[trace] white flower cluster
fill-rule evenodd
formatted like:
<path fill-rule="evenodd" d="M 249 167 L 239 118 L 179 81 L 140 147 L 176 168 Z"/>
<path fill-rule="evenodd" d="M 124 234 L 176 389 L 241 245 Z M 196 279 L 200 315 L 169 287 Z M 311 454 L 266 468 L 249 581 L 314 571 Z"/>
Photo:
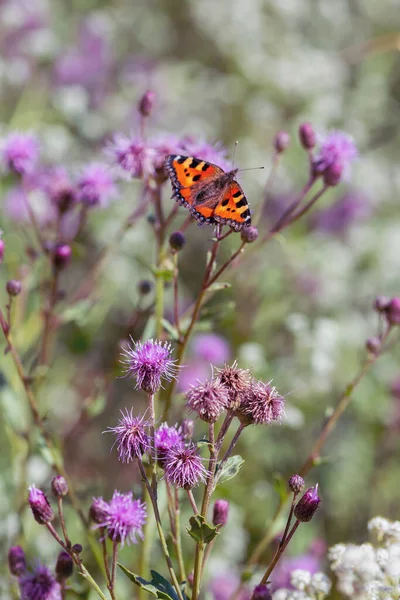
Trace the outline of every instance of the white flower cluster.
<path fill-rule="evenodd" d="M 328 555 L 332 571 L 337 575 L 337 589 L 346 597 L 359 600 L 400 600 L 400 521 L 391 522 L 381 517 L 376 517 L 368 523 L 368 528 L 371 533 L 372 543 L 365 543 L 360 545 L 348 544 L 338 544 L 330 548 Z"/>
<path fill-rule="evenodd" d="M 331 587 L 331 583 L 328 577 L 324 574 L 320 572 L 313 574 L 313 575 L 307 571 L 298 569 L 291 572 L 291 584 L 295 589 L 291 590 L 285 589 L 280 589 L 274 592 L 273 596 L 273 600 L 322 600 L 329 594 Z"/>

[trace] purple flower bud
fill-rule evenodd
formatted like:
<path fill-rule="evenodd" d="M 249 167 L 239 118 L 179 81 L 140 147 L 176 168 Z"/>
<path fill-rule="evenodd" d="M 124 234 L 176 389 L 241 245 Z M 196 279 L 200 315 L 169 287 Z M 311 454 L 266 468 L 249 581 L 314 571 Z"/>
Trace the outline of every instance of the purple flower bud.
<path fill-rule="evenodd" d="M 152 290 L 153 289 L 153 285 L 151 281 L 147 280 L 141 280 L 138 284 L 138 289 L 140 294 L 145 295 L 149 294 Z"/>
<path fill-rule="evenodd" d="M 178 487 L 186 489 L 190 489 L 199 484 L 200 482 L 205 481 L 206 474 L 206 470 L 203 465 L 202 460 L 198 453 L 196 445 L 191 443 L 185 447 L 177 446 L 170 448 L 166 455 L 165 464 L 165 475 L 168 482 Z"/>
<path fill-rule="evenodd" d="M 143 96 L 140 100 L 138 106 L 139 113 L 144 117 L 148 117 L 151 113 L 156 99 L 156 95 L 154 91 L 148 90 Z"/>
<path fill-rule="evenodd" d="M 21 546 L 14 546 L 9 549 L 8 556 L 8 560 L 9 570 L 11 574 L 17 576 L 21 576 L 26 570 L 26 559 L 24 551 Z"/>
<path fill-rule="evenodd" d="M 126 374 L 136 379 L 136 388 L 152 394 L 156 393 L 161 387 L 163 379 L 170 381 L 176 377 L 177 372 L 177 368 L 171 358 L 172 349 L 169 343 L 150 340 L 143 343 L 140 342 L 134 343 L 134 347 L 128 346 L 123 353 L 124 357 L 123 362 L 126 366 Z"/>
<path fill-rule="evenodd" d="M 53 254 L 53 264 L 55 268 L 60 270 L 66 268 L 70 261 L 72 253 L 71 247 L 67 244 L 57 245 Z"/>
<path fill-rule="evenodd" d="M 80 554 L 83 550 L 83 548 L 81 544 L 77 543 L 72 546 L 72 551 L 77 554 Z"/>
<path fill-rule="evenodd" d="M 60 475 L 58 475 L 53 478 L 51 482 L 51 486 L 53 493 L 56 497 L 63 497 L 67 495 L 68 493 L 68 485 L 64 477 Z"/>
<path fill-rule="evenodd" d="M 141 458 L 143 454 L 149 451 L 150 447 L 150 439 L 146 432 L 146 428 L 150 427 L 150 422 L 145 420 L 143 416 L 134 417 L 132 410 L 125 409 L 125 413 L 121 411 L 122 418 L 119 420 L 118 425 L 112 428 L 109 427 L 108 431 L 116 434 L 116 443 L 120 462 L 127 463 L 136 458 Z"/>
<path fill-rule="evenodd" d="M 272 600 L 272 596 L 266 584 L 258 584 L 254 589 L 253 593 L 252 600 Z"/>
<path fill-rule="evenodd" d="M 169 239 L 169 243 L 171 248 L 176 251 L 179 251 L 184 247 L 185 243 L 185 238 L 184 234 L 180 231 L 177 231 L 172 233 Z"/>
<path fill-rule="evenodd" d="M 323 178 L 325 185 L 333 187 L 339 184 L 341 180 L 344 168 L 342 164 L 337 162 L 332 164 L 327 167 L 323 173 Z"/>
<path fill-rule="evenodd" d="M 191 387 L 186 393 L 186 406 L 198 414 L 201 419 L 209 423 L 215 423 L 224 409 L 228 408 L 229 404 L 229 393 L 225 386 L 216 379 L 209 379 L 203 382 L 199 382 Z"/>
<path fill-rule="evenodd" d="M 8 280 L 6 284 L 6 290 L 9 295 L 14 297 L 18 295 L 21 291 L 22 287 L 21 282 L 17 280 Z"/>
<path fill-rule="evenodd" d="M 400 297 L 393 297 L 390 301 L 385 311 L 387 320 L 390 325 L 400 325 Z"/>
<path fill-rule="evenodd" d="M 33 485 L 29 487 L 29 492 L 28 501 L 30 505 L 33 515 L 36 521 L 40 524 L 45 524 L 52 521 L 54 518 L 54 513 L 49 502 L 44 492 Z"/>
<path fill-rule="evenodd" d="M 281 131 L 276 134 L 276 135 L 274 139 L 274 146 L 277 153 L 281 153 L 285 151 L 289 145 L 290 143 L 290 135 L 285 131 Z"/>
<path fill-rule="evenodd" d="M 61 600 L 62 596 L 61 587 L 47 567 L 39 564 L 35 568 L 33 572 L 24 574 L 23 576 L 19 578 L 20 597 L 24 600 Z"/>
<path fill-rule="evenodd" d="M 366 342 L 366 348 L 369 353 L 374 355 L 378 354 L 381 349 L 382 343 L 381 345 L 381 340 L 377 337 L 373 336 L 369 338 L 368 338 Z"/>
<path fill-rule="evenodd" d="M 73 561 L 70 555 L 66 551 L 61 551 L 59 554 L 56 562 L 55 571 L 58 581 L 65 580 L 72 576 L 73 572 Z"/>
<path fill-rule="evenodd" d="M 374 304 L 374 308 L 376 311 L 381 313 L 385 311 L 388 307 L 390 303 L 390 298 L 380 295 L 375 298 Z"/>
<path fill-rule="evenodd" d="M 107 503 L 101 498 L 93 498 L 93 501 L 89 509 L 89 516 L 90 520 L 97 524 L 104 522 L 108 512 L 109 507 Z"/>
<path fill-rule="evenodd" d="M 297 520 L 301 522 L 306 522 L 311 521 L 321 501 L 318 495 L 318 484 L 313 488 L 309 488 L 298 502 L 295 507 L 294 514 Z"/>
<path fill-rule="evenodd" d="M 295 474 L 290 477 L 288 481 L 288 486 L 291 491 L 296 494 L 300 493 L 303 490 L 305 485 L 304 480 L 300 475 Z"/>
<path fill-rule="evenodd" d="M 251 226 L 249 227 L 245 227 L 241 232 L 241 240 L 246 243 L 253 243 L 258 238 L 259 234 L 257 227 Z"/>
<path fill-rule="evenodd" d="M 316 144 L 316 135 L 312 125 L 306 121 L 305 123 L 301 124 L 299 128 L 299 135 L 300 141 L 303 147 L 307 150 L 312 149 Z"/>
<path fill-rule="evenodd" d="M 213 524 L 223 526 L 227 523 L 229 511 L 229 502 L 225 500 L 221 499 L 215 501 L 213 509 Z"/>
<path fill-rule="evenodd" d="M 39 155 L 39 144 L 37 139 L 33 135 L 24 133 L 17 133 L 15 132 L 8 135 L 1 143 L 2 149 L 2 159 L 5 166 L 8 170 L 20 175 L 26 175 L 32 173 L 38 161 Z"/>
<path fill-rule="evenodd" d="M 5 242 L 0 237 L 0 266 L 2 262 L 3 262 L 5 250 Z M 0 234 L 1 236 L 1 232 Z"/>

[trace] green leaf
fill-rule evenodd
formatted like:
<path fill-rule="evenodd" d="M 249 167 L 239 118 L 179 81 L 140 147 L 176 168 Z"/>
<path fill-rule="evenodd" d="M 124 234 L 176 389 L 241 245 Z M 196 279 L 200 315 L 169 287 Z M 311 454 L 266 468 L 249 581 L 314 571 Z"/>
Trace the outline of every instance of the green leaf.
<path fill-rule="evenodd" d="M 212 526 L 207 523 L 202 515 L 195 515 L 190 518 L 189 522 L 191 526 L 190 529 L 188 527 L 186 528 L 190 536 L 197 542 L 201 542 L 208 543 L 212 541 L 218 534 L 218 527 Z"/>
<path fill-rule="evenodd" d="M 206 289 L 207 294 L 208 293 L 212 293 L 220 290 L 227 289 L 231 287 L 231 283 L 216 282 L 212 284 Z"/>
<path fill-rule="evenodd" d="M 178 600 L 178 596 L 173 586 L 161 575 L 155 571 L 151 569 L 152 580 L 148 581 L 138 575 L 134 574 L 121 564 L 117 563 L 120 568 L 129 579 L 145 591 L 162 600 Z"/>
<path fill-rule="evenodd" d="M 217 470 L 215 480 L 216 483 L 221 483 L 226 481 L 236 476 L 244 463 L 244 459 L 239 455 L 234 455 L 226 460 L 221 467 L 219 462 L 217 465 Z"/>

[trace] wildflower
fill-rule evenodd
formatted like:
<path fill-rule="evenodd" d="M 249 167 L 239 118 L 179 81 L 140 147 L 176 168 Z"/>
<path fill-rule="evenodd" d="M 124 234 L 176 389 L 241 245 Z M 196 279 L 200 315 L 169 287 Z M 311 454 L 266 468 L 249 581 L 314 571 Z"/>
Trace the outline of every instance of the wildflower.
<path fill-rule="evenodd" d="M 246 243 L 252 243 L 258 239 L 259 233 L 257 227 L 251 226 L 249 227 L 245 227 L 241 232 L 241 240 Z"/>
<path fill-rule="evenodd" d="M 199 382 L 188 390 L 186 394 L 186 406 L 198 414 L 201 419 L 209 423 L 215 423 L 218 419 L 222 411 L 229 406 L 229 393 L 225 386 L 216 379 L 209 379 L 203 382 Z"/>
<path fill-rule="evenodd" d="M 304 480 L 300 475 L 293 475 L 289 478 L 288 483 L 289 488 L 293 493 L 297 494 L 301 492 L 304 488 L 305 485 Z"/>
<path fill-rule="evenodd" d="M 242 401 L 244 393 L 247 391 L 250 385 L 251 375 L 249 370 L 241 369 L 238 366 L 236 361 L 231 365 L 224 364 L 226 365 L 221 369 L 217 369 L 217 379 L 225 386 L 229 393 L 230 397 L 230 409 L 237 409 L 240 405 Z"/>
<path fill-rule="evenodd" d="M 283 152 L 287 149 L 290 144 L 290 135 L 285 131 L 281 131 L 276 134 L 276 135 L 274 139 L 274 145 L 275 149 L 278 154 Z"/>
<path fill-rule="evenodd" d="M 116 195 L 116 190 L 111 172 L 108 166 L 100 163 L 91 163 L 85 167 L 77 183 L 77 200 L 83 203 L 89 207 L 100 206 L 104 207 L 108 205 L 109 201 Z"/>
<path fill-rule="evenodd" d="M 21 600 L 61 600 L 62 596 L 60 584 L 55 579 L 48 568 L 43 565 L 37 565 L 33 571 L 33 572 L 23 575 L 19 580 L 19 585 L 21 597 Z"/>
<path fill-rule="evenodd" d="M 154 174 L 154 161 L 156 154 L 155 150 L 151 147 L 146 145 L 141 139 L 133 137 L 129 138 L 122 134 L 116 134 L 106 150 L 107 154 L 112 160 L 114 164 L 118 165 L 122 169 L 122 173 L 132 178 L 138 178 L 147 177 Z"/>
<path fill-rule="evenodd" d="M 21 282 L 17 280 L 8 280 L 6 284 L 6 290 L 9 295 L 14 297 L 18 295 L 21 292 L 22 286 Z"/>
<path fill-rule="evenodd" d="M 67 267 L 71 259 L 72 251 L 71 247 L 67 244 L 60 244 L 55 247 L 53 254 L 53 265 L 57 270 L 61 270 Z"/>
<path fill-rule="evenodd" d="M 64 477 L 60 475 L 58 475 L 53 478 L 51 482 L 51 486 L 53 493 L 56 497 L 63 497 L 67 495 L 68 493 L 68 485 Z"/>
<path fill-rule="evenodd" d="M 221 499 L 215 501 L 213 509 L 213 524 L 223 526 L 227 523 L 229 511 L 229 502 L 225 500 Z"/>
<path fill-rule="evenodd" d="M 89 516 L 92 521 L 97 524 L 101 524 L 105 519 L 107 515 L 109 509 L 109 505 L 101 498 L 94 498 L 89 510 Z"/>
<path fill-rule="evenodd" d="M 309 488 L 298 502 L 295 507 L 294 514 L 297 519 L 302 522 L 306 522 L 310 521 L 313 517 L 321 501 L 318 495 L 318 484 L 313 488 Z"/>
<path fill-rule="evenodd" d="M 54 513 L 49 502 L 44 492 L 33 485 L 29 487 L 29 495 L 28 500 L 34 517 L 36 521 L 40 524 L 44 524 L 50 522 L 54 519 Z"/>
<path fill-rule="evenodd" d="M 161 468 L 165 468 L 165 464 L 166 456 L 169 450 L 174 447 L 184 448 L 184 443 L 183 434 L 180 428 L 176 426 L 170 426 L 166 423 L 164 423 L 155 431 L 155 446 L 158 462 Z"/>
<path fill-rule="evenodd" d="M 151 113 L 155 103 L 156 95 L 154 91 L 148 90 L 142 97 L 139 102 L 138 107 L 139 113 L 144 117 L 148 117 Z"/>
<path fill-rule="evenodd" d="M 21 576 L 26 570 L 26 559 L 24 551 L 21 546 L 14 546 L 9 549 L 8 554 L 8 560 L 9 570 L 11 574 L 17 576 Z"/>
<path fill-rule="evenodd" d="M 253 593 L 253 600 L 272 600 L 272 596 L 267 585 L 263 584 L 259 584 L 254 588 Z"/>
<path fill-rule="evenodd" d="M 14 132 L 8 135 L 2 142 L 2 161 L 7 169 L 22 176 L 32 173 L 39 159 L 39 144 L 37 138 L 31 134 Z"/>
<path fill-rule="evenodd" d="M 109 538 L 115 542 L 119 543 L 123 546 L 126 540 L 128 545 L 131 543 L 137 543 L 137 536 L 143 539 L 143 533 L 142 528 L 146 521 L 146 505 L 139 500 L 133 500 L 132 492 L 123 494 L 115 490 L 110 503 L 104 503 L 108 505 L 104 520 L 95 527 L 104 527 Z M 101 498 L 96 500 L 102 500 Z"/>
<path fill-rule="evenodd" d="M 342 167 L 344 174 L 349 172 L 351 164 L 358 154 L 352 138 L 348 135 L 340 131 L 333 131 L 322 139 L 319 152 L 315 157 L 313 161 L 314 170 L 316 174 L 322 174 L 326 173 L 328 169 L 332 169 L 333 166 Z"/>
<path fill-rule="evenodd" d="M 134 347 L 129 346 L 124 352 L 124 357 L 123 361 L 126 366 L 127 374 L 136 379 L 136 389 L 141 389 L 146 392 L 153 394 L 158 391 L 162 384 L 163 379 L 170 381 L 176 377 L 177 369 L 175 361 L 171 359 L 171 354 L 172 350 L 170 344 L 157 341 L 151 339 L 143 343 L 139 342 L 134 343 Z"/>
<path fill-rule="evenodd" d="M 73 572 L 73 561 L 70 555 L 66 551 L 61 551 L 59 554 L 56 562 L 55 571 L 58 581 L 64 580 L 70 578 Z"/>
<path fill-rule="evenodd" d="M 269 424 L 273 421 L 278 420 L 284 415 L 284 399 L 270 383 L 265 383 L 261 381 L 253 381 L 247 390 L 242 404 L 238 410 L 238 417 L 244 422 L 258 424 Z"/>
<path fill-rule="evenodd" d="M 195 444 L 190 443 L 185 447 L 175 446 L 169 449 L 166 455 L 165 462 L 165 473 L 167 481 L 178 487 L 190 489 L 205 480 L 206 471 L 202 463 L 202 459 L 199 455 Z"/>
<path fill-rule="evenodd" d="M 61 167 L 56 167 L 48 172 L 45 178 L 43 187 L 55 207 L 62 213 L 64 213 L 70 209 L 74 204 L 76 200 L 76 190 L 66 170 Z"/>
<path fill-rule="evenodd" d="M 316 135 L 312 125 L 306 121 L 305 123 L 301 124 L 299 128 L 299 136 L 302 146 L 307 150 L 312 149 L 316 144 Z"/>
<path fill-rule="evenodd" d="M 385 312 L 386 316 L 388 322 L 391 326 L 400 324 L 400 297 L 395 297 L 390 300 Z"/>
<path fill-rule="evenodd" d="M 143 416 L 133 417 L 132 410 L 125 409 L 125 413 L 121 411 L 122 418 L 119 421 L 117 426 L 108 429 L 108 431 L 114 433 L 116 437 L 117 448 L 119 456 L 119 460 L 124 463 L 128 463 L 135 458 L 139 458 L 150 449 L 150 441 L 145 428 L 149 426 L 149 422 L 145 420 Z"/>
<path fill-rule="evenodd" d="M 196 335 L 193 341 L 192 346 L 193 353 L 198 357 L 205 361 L 214 365 L 224 364 L 229 359 L 231 354 L 229 345 L 226 339 L 218 334 L 210 333 L 202 333 L 197 335 Z"/>
<path fill-rule="evenodd" d="M 180 231 L 177 231 L 172 233 L 169 239 L 169 243 L 172 250 L 179 251 L 184 247 L 185 243 L 185 238 L 184 234 Z"/>

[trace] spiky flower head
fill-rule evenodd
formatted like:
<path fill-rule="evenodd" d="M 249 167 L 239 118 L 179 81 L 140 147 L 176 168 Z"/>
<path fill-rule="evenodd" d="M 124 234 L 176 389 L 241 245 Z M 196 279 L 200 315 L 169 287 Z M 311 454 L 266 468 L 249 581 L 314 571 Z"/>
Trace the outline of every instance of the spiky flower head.
<path fill-rule="evenodd" d="M 62 596 L 61 587 L 47 567 L 43 565 L 37 565 L 33 571 L 22 576 L 19 580 L 19 584 L 21 600 L 61 600 Z"/>
<path fill-rule="evenodd" d="M 359 154 L 351 136 L 341 131 L 333 131 L 322 138 L 319 152 L 315 157 L 313 161 L 314 170 L 316 174 L 323 174 L 335 166 L 340 167 L 345 175 L 349 173 L 351 164 Z"/>
<path fill-rule="evenodd" d="M 267 383 L 253 380 L 246 393 L 245 398 L 237 413 L 238 418 L 247 424 L 269 424 L 273 421 L 279 420 L 284 414 L 284 398 L 277 392 L 276 388 Z"/>
<path fill-rule="evenodd" d="M 134 500 L 131 492 L 124 494 L 115 489 L 112 499 L 107 504 L 101 497 L 96 500 L 104 502 L 105 514 L 104 520 L 96 525 L 95 528 L 104 527 L 109 538 L 115 542 L 119 543 L 123 546 L 126 540 L 128 545 L 138 542 L 137 537 L 144 538 L 142 529 L 146 521 L 146 504 L 138 500 Z"/>
<path fill-rule="evenodd" d="M 89 207 L 101 206 L 104 207 L 108 205 L 109 201 L 116 196 L 116 190 L 110 168 L 106 165 L 101 163 L 92 163 L 85 166 L 77 182 L 77 200 Z"/>
<path fill-rule="evenodd" d="M 1 141 L 1 149 L 2 161 L 6 169 L 22 176 L 33 172 L 37 164 L 39 157 L 39 144 L 37 139 L 34 135 L 26 133 L 14 132 L 9 134 L 6 138 Z"/>
<path fill-rule="evenodd" d="M 156 430 L 154 439 L 155 443 L 155 448 L 158 462 L 161 468 L 165 468 L 165 462 L 168 451 L 174 447 L 184 448 L 184 437 L 181 428 L 176 426 L 170 426 L 166 423 L 162 423 L 160 427 Z"/>
<path fill-rule="evenodd" d="M 229 393 L 225 386 L 216 379 L 207 379 L 206 381 L 197 383 L 196 385 L 192 385 L 186 393 L 186 406 L 198 414 L 201 419 L 209 423 L 215 423 L 224 409 L 228 408 L 229 404 Z"/>
<path fill-rule="evenodd" d="M 29 492 L 28 501 L 35 519 L 39 524 L 44 524 L 50 522 L 54 519 L 54 513 L 50 504 L 44 492 L 33 485 L 29 487 Z"/>
<path fill-rule="evenodd" d="M 11 574 L 17 576 L 21 576 L 26 570 L 26 560 L 25 553 L 21 546 L 14 546 L 9 549 L 8 554 L 8 560 L 9 570 Z"/>
<path fill-rule="evenodd" d="M 202 460 L 194 443 L 190 443 L 185 447 L 174 446 L 167 453 L 165 461 L 165 475 L 168 482 L 178 487 L 186 489 L 190 489 L 198 485 L 201 481 L 205 481 L 206 471 L 203 465 Z"/>
<path fill-rule="evenodd" d="M 316 486 L 307 490 L 301 498 L 296 505 L 294 510 L 294 514 L 297 519 L 302 522 L 306 522 L 310 521 L 313 517 L 321 501 L 321 500 L 318 494 L 318 483 Z"/>
<path fill-rule="evenodd" d="M 222 369 L 217 369 L 217 380 L 228 390 L 230 398 L 230 403 L 229 408 L 236 410 L 242 402 L 244 394 L 249 388 L 251 381 L 251 375 L 250 371 L 246 369 L 242 369 L 238 367 L 237 360 L 231 365 L 225 364 Z"/>
<path fill-rule="evenodd" d="M 126 177 L 137 178 L 148 177 L 154 173 L 154 162 L 156 154 L 153 148 L 145 144 L 142 139 L 135 137 L 128 137 L 123 134 L 116 134 L 111 143 L 107 146 L 106 152 L 113 162 L 121 168 L 121 174 Z"/>
<path fill-rule="evenodd" d="M 146 432 L 146 428 L 151 424 L 145 420 L 144 416 L 133 416 L 132 410 L 125 409 L 125 413 L 121 411 L 122 416 L 115 427 L 109 427 L 107 431 L 115 434 L 119 460 L 124 463 L 128 463 L 134 459 L 140 457 L 150 449 L 150 439 Z"/>
<path fill-rule="evenodd" d="M 169 381 L 176 378 L 177 372 L 175 361 L 171 359 L 172 349 L 170 343 L 151 340 L 144 342 L 136 342 L 133 347 L 129 345 L 123 355 L 124 357 L 122 362 L 126 365 L 126 371 L 128 375 L 136 379 L 136 389 L 141 389 L 145 392 L 155 394 L 162 386 L 163 379 Z"/>

